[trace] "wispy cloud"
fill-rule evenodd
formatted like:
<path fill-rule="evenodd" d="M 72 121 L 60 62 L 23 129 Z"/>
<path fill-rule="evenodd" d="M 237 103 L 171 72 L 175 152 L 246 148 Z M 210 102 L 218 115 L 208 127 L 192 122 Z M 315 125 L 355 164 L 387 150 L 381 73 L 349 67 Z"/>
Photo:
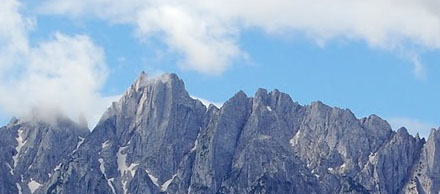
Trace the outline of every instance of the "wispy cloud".
<path fill-rule="evenodd" d="M 413 134 L 414 135 L 418 133 L 419 133 L 421 137 L 423 137 L 427 138 L 432 128 L 436 128 L 439 126 L 432 123 L 426 122 L 421 121 L 417 119 L 408 118 L 400 117 L 396 117 L 388 119 L 387 120 L 395 131 L 401 127 L 404 127 L 408 129 L 409 133 Z"/>
<path fill-rule="evenodd" d="M 426 78 L 426 74 L 425 65 L 420 61 L 420 57 L 417 55 L 411 57 L 412 62 L 414 65 L 414 75 L 419 79 L 424 79 Z"/>
<path fill-rule="evenodd" d="M 213 102 L 206 99 L 195 96 L 190 96 L 193 98 L 198 100 L 202 102 L 202 104 L 206 106 L 207 107 L 209 107 L 210 103 L 211 104 L 217 107 L 217 108 L 221 108 L 223 104 L 224 103 L 217 102 Z"/>
<path fill-rule="evenodd" d="M 241 32 L 249 28 L 259 28 L 272 35 L 279 35 L 297 33 L 303 34 L 322 44 L 333 39 L 340 38 L 357 41 L 361 40 L 374 48 L 388 50 L 398 53 L 403 49 L 420 54 L 422 49 L 440 49 L 440 2 L 432 0 L 404 0 L 397 2 L 393 0 L 288 0 L 266 1 L 238 0 L 186 0 L 182 1 L 166 0 L 130 0 L 121 5 L 120 1 L 112 0 L 103 1 L 99 0 L 84 1 L 72 0 L 47 0 L 41 8 L 43 12 L 51 14 L 62 14 L 74 17 L 93 16 L 106 20 L 112 23 L 126 23 L 134 25 L 141 36 L 148 39 L 152 37 L 161 39 L 173 50 L 182 54 L 181 67 L 185 69 L 190 69 L 210 74 L 219 74 L 225 71 L 236 58 L 246 56 L 246 52 L 241 49 L 238 40 Z M 423 64 L 418 60 L 408 58 L 414 65 L 414 72 L 417 77 L 423 75 L 424 69 Z"/>
<path fill-rule="evenodd" d="M 98 117 L 110 104 L 109 99 L 101 96 L 99 92 L 107 76 L 107 66 L 105 62 L 105 55 L 103 49 L 98 46 L 86 35 L 74 35 L 70 36 L 55 32 L 49 40 L 40 42 L 33 46 L 28 42 L 29 31 L 34 24 L 32 20 L 21 15 L 19 11 L 20 5 L 16 0 L 5 0 L 0 6 L 0 85 L 0 110 L 7 114 L 21 116 L 28 114 L 32 108 L 38 108 L 40 112 L 49 114 L 55 110 L 60 111 L 75 120 L 81 115 L 85 115 L 89 120 L 91 127 L 98 121 Z"/>

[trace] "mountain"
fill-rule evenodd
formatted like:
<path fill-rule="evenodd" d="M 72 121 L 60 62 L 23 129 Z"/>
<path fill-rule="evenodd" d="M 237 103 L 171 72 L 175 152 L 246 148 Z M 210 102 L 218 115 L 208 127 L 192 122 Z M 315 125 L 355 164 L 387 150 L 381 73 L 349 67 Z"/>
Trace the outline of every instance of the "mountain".
<path fill-rule="evenodd" d="M 302 193 L 381 193 L 385 194 L 404 193 L 438 193 L 440 189 L 440 130 L 433 129 L 428 139 L 411 136 L 404 127 L 394 132 L 387 122 L 375 115 L 359 119 L 349 110 L 331 107 L 319 102 L 303 106 L 292 100 L 289 95 L 276 90 L 269 92 L 260 88 L 252 98 L 240 91 L 220 107 L 212 105 L 206 107 L 198 100 L 191 98 L 185 88 L 183 81 L 174 74 L 166 74 L 151 80 L 144 72 L 139 77 L 117 102 L 112 103 L 92 132 L 66 119 L 59 119 L 54 123 L 44 123 L 36 120 L 28 121 L 13 119 L 8 126 L 1 128 L 0 156 L 5 162 L 0 168 L 0 193 L 108 193 L 112 194 L 141 193 L 212 194 L 235 193 L 269 194 Z"/>
<path fill-rule="evenodd" d="M 34 112 L 29 117 L 21 120 L 13 118 L 7 126 L 0 128 L 0 166 L 0 193 L 24 193 L 22 194 L 32 193 L 41 185 L 48 182 L 53 174 L 60 166 L 62 162 L 70 153 L 74 152 L 84 139 L 90 132 L 88 128 L 75 123 L 64 116 L 59 116 L 50 121 L 40 119 L 41 112 Z"/>

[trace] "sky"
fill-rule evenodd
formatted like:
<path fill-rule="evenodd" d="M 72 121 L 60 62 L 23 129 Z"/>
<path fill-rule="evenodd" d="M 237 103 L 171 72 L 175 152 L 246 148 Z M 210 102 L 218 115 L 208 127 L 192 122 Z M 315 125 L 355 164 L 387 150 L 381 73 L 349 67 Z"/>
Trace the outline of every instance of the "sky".
<path fill-rule="evenodd" d="M 401 0 L 398 4 L 393 0 L 276 0 L 272 1 L 256 0 L 180 0 L 129 0 L 122 2 L 114 0 L 44 0 L 40 1 L 22 0 L 3 0 L 0 6 L 0 125 L 6 125 L 12 116 L 22 117 L 37 109 L 49 116 L 61 112 L 75 120 L 81 115 L 87 118 L 92 128 L 106 108 L 124 92 L 143 70 L 153 78 L 165 72 L 174 72 L 184 81 L 187 89 L 191 95 L 220 105 L 241 89 L 252 97 L 258 88 L 277 89 L 290 95 L 294 101 L 304 105 L 319 100 L 331 106 L 350 109 L 359 118 L 375 114 L 387 120 L 395 130 L 403 125 L 408 128 L 410 133 L 428 137 L 431 128 L 440 126 L 440 101 L 440 3 L 435 0 Z"/>

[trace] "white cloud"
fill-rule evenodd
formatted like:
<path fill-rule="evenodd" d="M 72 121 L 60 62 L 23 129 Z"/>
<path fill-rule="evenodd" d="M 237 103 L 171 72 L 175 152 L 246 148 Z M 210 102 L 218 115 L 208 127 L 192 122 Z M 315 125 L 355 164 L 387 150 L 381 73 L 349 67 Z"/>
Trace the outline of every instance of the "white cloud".
<path fill-rule="evenodd" d="M 60 14 L 75 17 L 96 17 L 112 23 L 126 23 L 135 26 L 137 34 L 144 38 L 159 38 L 167 44 L 170 49 L 182 55 L 180 67 L 210 74 L 220 74 L 228 69 L 234 60 L 245 56 L 246 52 L 241 50 L 238 39 L 242 31 L 251 28 L 258 28 L 277 36 L 296 33 L 305 34 L 317 42 L 322 43 L 340 38 L 357 41 L 363 41 L 372 47 L 399 52 L 409 50 L 412 54 L 406 57 L 414 63 L 414 72 L 417 77 L 423 77 L 426 71 L 419 57 L 420 50 L 440 49 L 440 2 L 432 0 L 402 0 L 398 2 L 391 0 L 279 0 L 272 1 L 230 0 L 186 0 L 182 1 L 170 0 L 130 0 L 122 2 L 114 0 L 46 0 L 41 7 L 41 11 L 50 14 Z M 0 105 L 2 110 L 16 114 L 21 114 L 29 107 L 39 105 L 56 106 L 74 117 L 81 112 L 97 116 L 104 106 L 99 90 L 107 76 L 103 50 L 97 46 L 87 36 L 81 35 L 68 36 L 56 32 L 50 40 L 38 43 L 36 47 L 31 47 L 28 40 L 28 33 L 35 24 L 35 20 L 21 15 L 19 11 L 20 4 L 15 0 L 4 0 L 0 6 Z"/>
<path fill-rule="evenodd" d="M 217 108 L 221 108 L 223 105 L 223 103 L 217 102 L 213 102 L 206 99 L 195 96 L 190 96 L 194 99 L 196 99 L 200 101 L 200 102 L 207 107 L 209 107 L 210 103 L 211 104 L 217 107 Z"/>
<path fill-rule="evenodd" d="M 153 36 L 161 36 L 171 49 L 183 54 L 183 59 L 180 64 L 183 69 L 190 69 L 197 70 L 204 73 L 211 74 L 219 74 L 225 71 L 227 67 L 231 64 L 232 59 L 241 55 L 241 52 L 236 43 L 236 33 L 232 30 L 226 30 L 227 26 L 223 24 L 216 18 L 189 11 L 185 8 L 177 6 L 164 5 L 159 7 L 146 9 L 141 12 L 137 21 L 138 29 L 140 34 L 148 37 Z"/>
<path fill-rule="evenodd" d="M 406 128 L 410 134 L 414 135 L 418 133 L 419 133 L 421 137 L 423 137 L 427 138 L 432 128 L 434 128 L 439 127 L 433 123 L 429 123 L 421 121 L 417 119 L 405 118 L 399 117 L 395 117 L 393 118 L 387 119 L 393 129 L 396 130 L 402 127 Z"/>
<path fill-rule="evenodd" d="M 424 65 L 422 64 L 418 55 L 414 55 L 416 56 L 411 57 L 411 59 L 414 65 L 414 71 L 413 69 L 414 74 L 416 77 L 416 78 L 420 79 L 424 79 L 426 75 L 426 73 Z"/>
<path fill-rule="evenodd" d="M 31 108 L 36 108 L 47 114 L 60 111 L 76 121 L 81 114 L 88 118 L 92 127 L 98 120 L 97 116 L 103 113 L 110 104 L 107 98 L 102 97 L 99 92 L 107 76 L 107 69 L 104 52 L 100 47 L 96 46 L 88 36 L 82 35 L 67 36 L 60 33 L 54 33 L 50 40 L 40 42 L 34 47 L 30 46 L 28 39 L 29 27 L 28 19 L 22 16 L 19 12 L 20 5 L 14 0 L 6 0 L 0 7 L 1 18 L 0 23 L 0 49 L 3 53 L 0 57 L 0 110 L 10 115 L 23 116 L 29 113 Z"/>
<path fill-rule="evenodd" d="M 13 0 L 4 0 L 0 5 L 0 56 L 2 60 L 0 62 L 0 68 L 12 68 L 13 61 L 15 61 L 21 54 L 28 52 L 27 30 L 31 28 L 30 21 L 32 20 L 22 18 L 18 11 L 20 4 Z"/>
<path fill-rule="evenodd" d="M 153 36 L 161 38 L 172 49 L 179 52 L 183 55 L 182 67 L 212 74 L 220 74 L 228 68 L 233 60 L 244 55 L 237 41 L 241 31 L 250 28 L 259 28 L 273 35 L 293 34 L 298 33 L 304 34 L 321 44 L 333 39 L 340 38 L 365 42 L 372 47 L 394 51 L 409 49 L 417 53 L 422 52 L 417 48 L 432 49 L 440 49 L 440 2 L 433 0 L 367 0 L 284 0 L 266 1 L 244 0 L 186 0 L 182 1 L 170 0 L 132 0 L 122 3 L 115 0 L 93 0 L 89 1 L 73 0 L 47 0 L 41 8 L 46 13 L 63 14 L 75 17 L 88 16 L 94 16 L 113 22 L 120 22 L 134 24 L 140 33 L 148 38 Z M 407 58 L 415 64 L 414 75 L 419 76 L 423 66 L 419 61 Z"/>

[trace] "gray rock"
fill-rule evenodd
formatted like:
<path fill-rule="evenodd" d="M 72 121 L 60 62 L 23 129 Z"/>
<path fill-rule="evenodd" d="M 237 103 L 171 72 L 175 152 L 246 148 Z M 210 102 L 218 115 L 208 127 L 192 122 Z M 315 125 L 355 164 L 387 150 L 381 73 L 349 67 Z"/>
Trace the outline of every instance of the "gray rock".
<path fill-rule="evenodd" d="M 2 167 L 0 169 L 2 173 L 0 180 L 0 193 L 32 193 L 42 185 L 48 182 L 50 178 L 64 159 L 70 154 L 74 152 L 78 145 L 89 133 L 88 129 L 77 124 L 63 116 L 59 116 L 51 121 L 42 120 L 39 116 L 40 112 L 35 112 L 28 118 L 19 120 L 14 118 L 7 126 L 0 129 L 0 142 Z"/>
<path fill-rule="evenodd" d="M 69 193 L 75 192 L 84 193 L 126 193 L 153 192 L 165 190 L 176 175 L 180 165 L 191 151 L 195 145 L 207 108 L 199 101 L 191 98 L 184 88 L 183 82 L 174 74 L 166 74 L 156 79 L 148 79 L 143 72 L 136 81 L 123 96 L 119 101 L 114 103 L 106 112 L 96 127 L 74 155 L 63 164 L 63 168 L 54 176 L 42 192 Z M 131 184 L 132 181 L 142 182 L 144 180 L 150 180 L 152 184 Z"/>
<path fill-rule="evenodd" d="M 288 117 L 297 115 L 300 107 L 295 103 L 286 95 L 278 91 L 274 91 L 268 94 L 266 90 L 259 89 L 252 101 L 252 106 L 250 114 L 243 128 L 235 153 L 232 171 L 223 184 L 220 193 L 321 193 L 321 188 L 317 181 L 316 177 L 312 175 L 303 162 L 296 157 L 289 143 L 289 139 L 293 134 L 293 129 L 298 123 L 293 119 L 287 119 Z"/>
<path fill-rule="evenodd" d="M 409 181 L 409 175 L 419 157 L 424 141 L 415 138 L 408 134 L 407 130 L 401 127 L 385 145 L 381 147 L 379 151 L 370 154 L 368 162 L 356 178 L 358 181 L 372 193 L 381 193 L 386 194 L 401 193 L 405 183 Z"/>
<path fill-rule="evenodd" d="M 427 141 L 422 150 L 420 155 L 420 159 L 416 163 L 416 165 L 412 172 L 409 176 L 411 177 L 405 188 L 405 193 L 415 194 L 419 194 L 440 193 L 440 155 L 439 151 L 440 145 L 440 128 L 438 129 L 432 129 Z"/>
<path fill-rule="evenodd" d="M 438 193 L 440 189 L 440 153 L 437 149 L 440 144 L 440 130 L 433 130 L 427 142 L 423 139 L 409 135 L 404 127 L 394 132 L 386 121 L 374 115 L 358 120 L 350 110 L 327 106 L 319 101 L 303 107 L 292 100 L 288 95 L 277 90 L 270 92 L 260 88 L 252 98 L 240 91 L 219 108 L 213 106 L 205 107 L 201 102 L 190 97 L 181 80 L 174 74 L 166 74 L 150 80 L 144 72 L 139 77 L 118 102 L 114 102 L 105 113 L 93 131 L 88 135 L 83 126 L 87 125 L 83 118 L 80 125 L 68 121 L 55 125 L 36 122 L 25 122 L 13 119 L 9 125 L 0 129 L 0 159 L 5 162 L 0 165 L 0 193 L 18 193 L 19 184 L 22 193 L 29 193 L 28 181 L 35 180 L 42 185 L 33 193 L 113 193 L 117 194 L 134 193 L 210 194 L 241 193 L 245 194 L 264 193 L 278 194 L 293 193 L 346 193 L 354 194 L 377 193 L 389 194 L 396 193 Z M 17 137 L 22 137 L 23 145 L 16 156 Z"/>

